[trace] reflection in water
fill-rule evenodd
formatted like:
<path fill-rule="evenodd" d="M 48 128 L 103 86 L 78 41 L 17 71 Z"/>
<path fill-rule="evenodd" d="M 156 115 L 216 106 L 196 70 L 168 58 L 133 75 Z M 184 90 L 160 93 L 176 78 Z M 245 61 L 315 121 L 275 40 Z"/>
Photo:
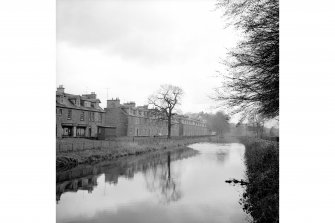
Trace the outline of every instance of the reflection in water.
<path fill-rule="evenodd" d="M 216 153 L 217 161 L 221 163 L 224 163 L 227 158 L 228 160 L 229 153 L 226 151 L 219 151 L 217 152 Z"/>
<path fill-rule="evenodd" d="M 189 148 L 184 148 L 174 151 L 173 153 L 169 152 L 154 153 L 135 157 L 131 157 L 120 159 L 116 161 L 105 161 L 93 166 L 89 165 L 85 165 L 63 172 L 57 173 L 56 178 L 56 198 L 58 202 L 62 194 L 66 192 L 76 192 L 79 190 L 84 190 L 91 193 L 97 184 L 97 179 L 103 172 L 105 177 L 105 182 L 116 185 L 118 182 L 118 178 L 122 176 L 128 179 L 133 179 L 135 172 L 143 171 L 146 177 L 148 190 L 154 192 L 156 192 L 160 190 L 166 202 L 176 200 L 180 196 L 176 190 L 176 181 L 171 177 L 170 164 L 171 160 L 178 160 L 190 157 L 196 155 L 196 151 Z"/>
<path fill-rule="evenodd" d="M 159 198 L 159 201 L 163 203 L 169 203 L 172 201 L 176 201 L 181 198 L 180 184 L 180 180 L 178 180 L 179 173 L 174 173 L 172 178 L 171 174 L 171 152 L 168 152 L 167 157 L 167 162 L 156 166 L 144 172 L 144 175 L 147 187 L 150 192 L 157 193 Z"/>
<path fill-rule="evenodd" d="M 90 176 L 83 178 L 76 179 L 57 184 L 56 187 L 56 200 L 59 201 L 60 199 L 61 194 L 67 192 L 76 192 L 79 190 L 85 190 L 89 192 L 87 193 L 92 193 L 94 186 L 97 186 L 97 177 L 96 175 L 94 176 Z"/>
<path fill-rule="evenodd" d="M 243 192 L 243 187 L 227 185 L 224 181 L 231 178 L 244 179 L 245 166 L 243 162 L 244 146 L 240 144 L 214 144 L 205 143 L 189 146 L 193 149 L 186 148 L 171 152 L 163 152 L 118 159 L 117 161 L 106 161 L 92 166 L 88 165 L 80 166 L 68 171 L 57 173 L 57 222 L 128 222 L 141 222 L 145 223 L 154 222 L 229 222 L 247 222 L 249 216 L 244 213 L 239 201 Z"/>

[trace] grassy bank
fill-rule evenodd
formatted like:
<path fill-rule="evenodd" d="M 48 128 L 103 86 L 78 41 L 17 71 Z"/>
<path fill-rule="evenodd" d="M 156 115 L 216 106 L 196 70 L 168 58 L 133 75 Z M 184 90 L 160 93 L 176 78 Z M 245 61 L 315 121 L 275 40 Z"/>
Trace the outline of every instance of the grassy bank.
<path fill-rule="evenodd" d="M 164 139 L 155 139 L 155 141 L 146 140 L 136 141 L 135 142 L 129 141 L 120 141 L 109 144 L 112 146 L 107 146 L 99 147 L 99 141 L 94 149 L 80 150 L 61 152 L 62 153 L 57 152 L 56 157 L 56 164 L 57 170 L 60 170 L 72 168 L 80 164 L 90 163 L 94 163 L 110 159 L 114 159 L 126 156 L 143 154 L 144 153 L 161 150 L 174 149 L 172 148 L 184 147 L 191 144 L 201 142 L 223 142 L 229 139 L 225 139 L 214 137 L 185 137 L 187 138 L 169 139 L 170 140 Z M 78 139 L 78 145 L 82 144 L 82 140 Z M 71 143 L 76 143 L 76 141 L 72 141 Z"/>
<path fill-rule="evenodd" d="M 242 199 L 244 210 L 251 215 L 256 223 L 268 223 L 279 222 L 279 143 L 252 138 L 241 138 L 240 140 L 246 147 L 245 156 L 245 160 L 247 168 L 247 176 L 249 181 Z"/>

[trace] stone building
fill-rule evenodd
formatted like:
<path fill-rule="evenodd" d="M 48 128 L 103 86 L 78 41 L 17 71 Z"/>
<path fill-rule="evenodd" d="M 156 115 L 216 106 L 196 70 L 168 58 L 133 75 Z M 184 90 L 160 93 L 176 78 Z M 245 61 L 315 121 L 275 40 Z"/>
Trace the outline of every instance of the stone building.
<path fill-rule="evenodd" d="M 116 136 L 167 136 L 168 132 L 167 121 L 161 119 L 155 115 L 157 113 L 152 110 L 147 107 L 149 106 L 136 106 L 135 102 L 131 102 L 120 104 L 120 100 L 117 98 L 115 99 L 107 100 L 107 108 L 105 108 L 106 116 L 106 124 L 112 126 L 116 126 Z M 200 120 L 191 119 L 186 116 L 176 116 L 172 121 L 171 136 L 192 136 L 209 135 L 208 130 L 205 123 Z"/>
<path fill-rule="evenodd" d="M 147 108 L 149 106 L 136 106 L 135 102 L 131 102 L 120 104 L 120 100 L 117 98 L 115 99 L 107 100 L 107 108 L 105 108 L 106 116 L 106 124 L 111 125 L 116 127 L 116 136 L 160 136 L 167 135 L 167 122 L 158 118 L 154 116 L 152 110 Z M 177 126 L 172 126 L 172 135 L 178 136 L 179 127 Z"/>
<path fill-rule="evenodd" d="M 65 93 L 64 88 L 61 84 L 57 89 L 56 94 L 56 134 L 57 138 L 70 137 L 100 138 L 101 139 L 109 138 L 115 135 L 115 127 L 105 125 L 105 111 L 99 106 L 100 100 L 96 98 L 96 94 L 93 92 L 90 94 L 77 95 Z"/>
<path fill-rule="evenodd" d="M 210 133 L 204 120 L 193 119 L 186 116 L 178 116 L 179 130 L 179 136 L 196 136 L 209 135 Z"/>

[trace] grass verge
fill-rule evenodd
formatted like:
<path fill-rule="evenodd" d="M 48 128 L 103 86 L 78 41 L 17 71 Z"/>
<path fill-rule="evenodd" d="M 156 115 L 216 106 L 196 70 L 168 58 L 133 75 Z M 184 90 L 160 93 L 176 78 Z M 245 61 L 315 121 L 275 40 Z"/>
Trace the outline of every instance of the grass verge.
<path fill-rule="evenodd" d="M 63 170 L 70 169 L 80 164 L 90 164 L 95 163 L 106 160 L 119 158 L 124 156 L 137 155 L 149 152 L 161 150 L 170 149 L 187 146 L 194 143 L 203 142 L 223 142 L 229 140 L 224 138 L 212 137 L 194 137 L 190 138 L 187 138 L 175 140 L 174 139 L 166 140 L 166 139 L 159 141 L 143 143 L 133 142 L 119 142 L 115 143 L 112 147 L 97 147 L 94 149 L 61 153 L 56 153 L 56 166 L 58 172 Z"/>

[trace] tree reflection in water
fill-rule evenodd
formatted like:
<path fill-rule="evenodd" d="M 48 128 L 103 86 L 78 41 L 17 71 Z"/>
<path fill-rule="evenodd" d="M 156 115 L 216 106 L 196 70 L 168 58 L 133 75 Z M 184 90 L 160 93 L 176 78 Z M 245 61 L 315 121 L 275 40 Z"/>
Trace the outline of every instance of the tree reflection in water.
<path fill-rule="evenodd" d="M 216 155 L 217 160 L 219 163 L 223 163 L 227 160 L 228 156 L 228 154 L 223 152 L 217 152 Z"/>
<path fill-rule="evenodd" d="M 182 196 L 181 192 L 180 181 L 180 173 L 174 172 L 171 175 L 171 154 L 172 153 L 168 152 L 167 157 L 167 162 L 156 165 L 144 172 L 144 177 L 146 182 L 146 186 L 149 191 L 154 193 L 158 196 L 161 203 L 169 204 L 170 202 L 174 202 L 179 200 Z"/>
<path fill-rule="evenodd" d="M 170 152 L 165 151 L 147 154 L 139 156 L 135 156 L 111 161 L 106 161 L 98 163 L 94 165 L 82 165 L 66 171 L 57 172 L 56 177 L 56 201 L 60 200 L 62 194 L 66 192 L 76 192 L 79 190 L 85 190 L 91 192 L 97 185 L 97 179 L 101 174 L 105 174 L 105 182 L 112 183 L 117 186 L 119 177 L 122 176 L 128 179 L 132 179 L 137 172 L 144 172 L 144 178 L 146 182 L 146 186 L 148 190 L 157 194 L 162 202 L 168 203 L 171 201 L 176 201 L 181 198 L 180 185 L 180 171 L 171 171 L 170 165 L 171 161 L 180 160 L 194 156 L 198 154 L 198 152 L 192 149 L 186 147 Z M 95 181 L 89 180 L 94 177 Z"/>

